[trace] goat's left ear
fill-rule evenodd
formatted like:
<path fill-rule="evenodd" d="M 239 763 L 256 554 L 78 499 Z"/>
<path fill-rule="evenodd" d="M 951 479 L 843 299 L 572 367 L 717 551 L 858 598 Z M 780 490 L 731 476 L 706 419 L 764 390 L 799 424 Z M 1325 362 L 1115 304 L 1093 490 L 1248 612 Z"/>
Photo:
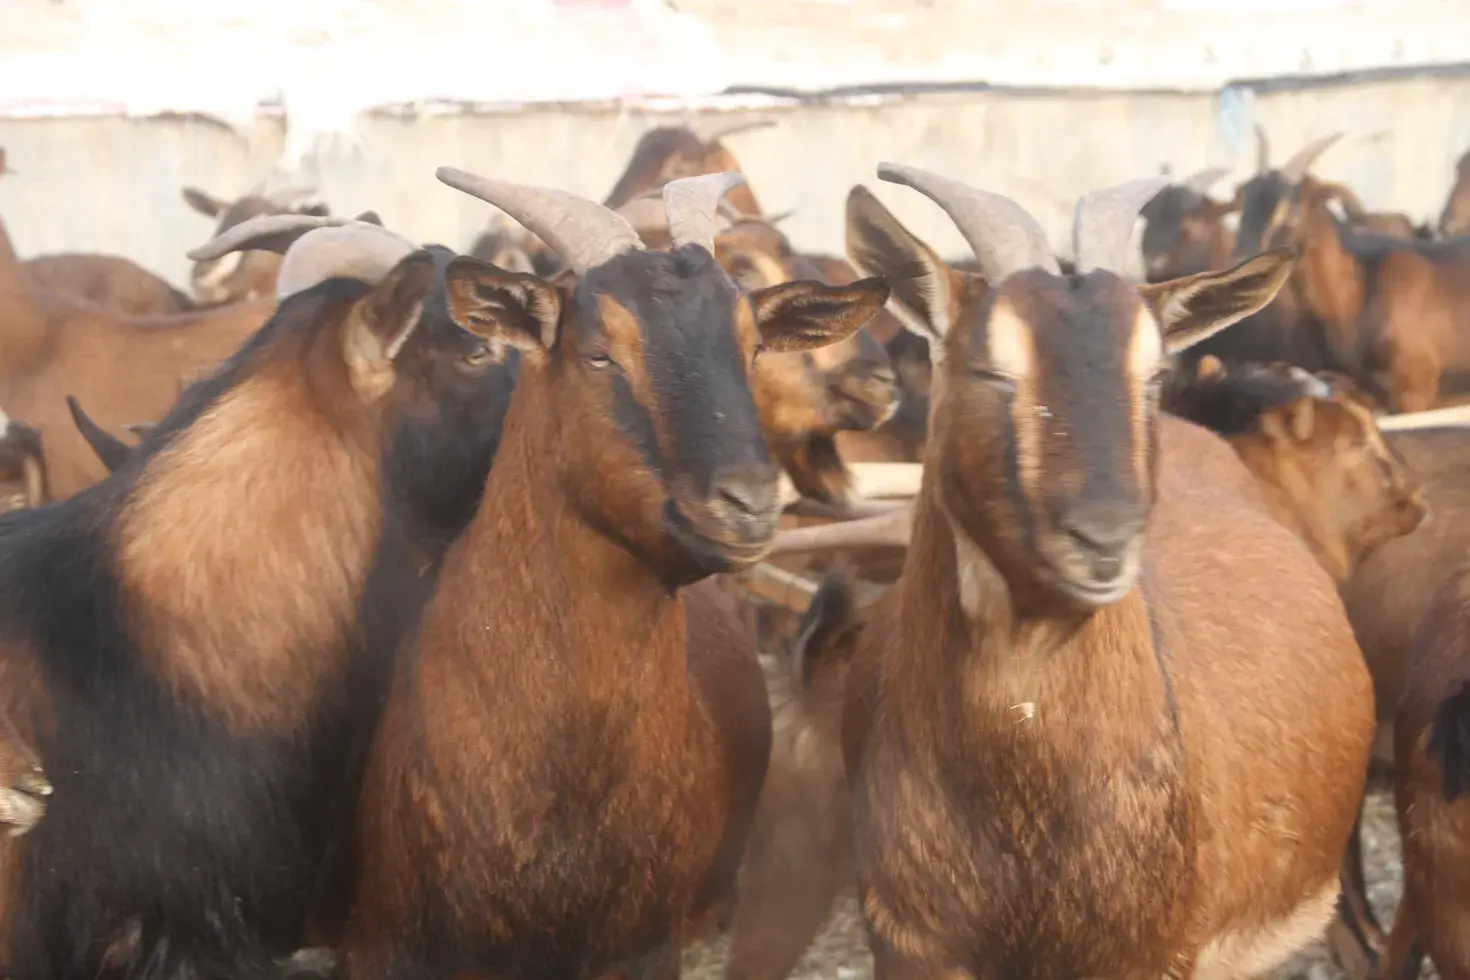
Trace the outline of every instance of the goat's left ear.
<path fill-rule="evenodd" d="M 434 262 L 430 253 L 420 250 L 405 257 L 367 294 L 352 305 L 342 339 L 344 357 L 353 387 L 365 402 L 374 402 L 392 387 L 396 379 L 395 361 L 418 324 L 425 301 L 435 282 Z"/>
<path fill-rule="evenodd" d="M 556 288 L 534 275 L 508 271 L 466 255 L 452 260 L 445 273 L 449 315 L 462 328 L 487 340 L 499 341 L 515 347 L 532 358 L 541 358 L 556 344 L 562 297 Z"/>
<path fill-rule="evenodd" d="M 1156 284 L 1139 285 L 1139 292 L 1150 305 L 1163 331 L 1166 350 L 1171 354 L 1187 349 L 1266 306 L 1291 275 L 1300 250 L 1292 246 L 1269 250 L 1225 271 L 1209 271 Z"/>
<path fill-rule="evenodd" d="M 748 295 L 765 347 L 774 352 L 803 351 L 821 347 L 846 339 L 871 320 L 887 302 L 890 287 L 883 278 L 870 277 L 842 286 L 833 286 L 811 280 L 783 283 L 758 290 Z"/>
<path fill-rule="evenodd" d="M 1303 397 L 1292 403 L 1269 411 L 1262 415 L 1260 422 L 1261 431 L 1278 442 L 1292 441 L 1300 443 L 1308 441 L 1313 435 L 1316 419 L 1316 402 L 1311 396 Z"/>

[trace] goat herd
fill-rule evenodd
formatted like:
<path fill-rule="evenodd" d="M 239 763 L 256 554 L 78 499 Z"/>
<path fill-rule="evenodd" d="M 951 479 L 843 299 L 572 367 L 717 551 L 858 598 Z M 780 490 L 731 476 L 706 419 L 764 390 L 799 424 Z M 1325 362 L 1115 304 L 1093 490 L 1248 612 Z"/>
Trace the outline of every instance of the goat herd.
<path fill-rule="evenodd" d="M 1225 203 L 1207 194 L 1222 174 L 1134 181 L 1081 198 L 1066 261 L 1022 206 L 949 177 L 884 163 L 876 176 L 927 197 L 953 219 L 974 257 L 945 261 L 859 185 L 846 198 L 847 260 L 794 251 L 746 183 L 719 130 L 653 129 L 604 204 L 441 167 L 438 180 L 506 213 L 463 256 L 291 197 L 183 195 L 218 227 L 193 253 L 192 298 L 124 259 L 92 253 L 19 259 L 0 230 L 0 468 L 8 513 L 0 521 L 0 820 L 4 972 L 25 980 L 444 977 L 677 977 L 682 946 L 715 928 L 732 932 L 731 980 L 785 980 L 840 892 L 855 887 L 879 979 L 1258 977 L 1325 933 L 1361 976 L 1413 977 L 1426 953 L 1447 979 L 1470 974 L 1470 569 L 1470 424 L 1436 409 L 1470 366 L 1470 236 L 1470 160 L 1435 231 L 1364 209 L 1350 189 L 1310 175 L 1327 139 L 1272 167 L 1263 134 L 1258 171 Z M 1356 824 L 1379 725 L 1404 839 L 1405 899 L 1387 935 L 1366 904 Z M 908 502 L 884 501 L 859 477 L 880 462 L 922 472 Z M 1146 283 L 1125 274 L 1140 213 Z"/>

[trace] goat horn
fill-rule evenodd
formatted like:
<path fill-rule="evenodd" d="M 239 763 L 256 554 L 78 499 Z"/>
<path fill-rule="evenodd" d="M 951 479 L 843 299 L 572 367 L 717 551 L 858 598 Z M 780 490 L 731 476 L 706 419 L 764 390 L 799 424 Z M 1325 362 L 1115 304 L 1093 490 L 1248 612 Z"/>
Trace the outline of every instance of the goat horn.
<path fill-rule="evenodd" d="M 769 216 L 765 218 L 765 221 L 772 226 L 776 226 L 792 217 L 795 213 L 794 209 L 788 209 Z"/>
<path fill-rule="evenodd" d="M 1258 124 L 1254 127 L 1257 143 L 1257 173 L 1266 173 L 1269 169 L 1269 145 L 1267 136 L 1263 127 Z"/>
<path fill-rule="evenodd" d="M 705 144 L 712 144 L 738 134 L 773 126 L 776 121 L 768 119 L 752 121 L 731 122 L 709 117 L 693 119 L 686 128 Z"/>
<path fill-rule="evenodd" d="M 881 180 L 909 186 L 930 198 L 949 215 L 976 255 L 983 274 L 993 288 L 1011 273 L 1025 268 L 1038 267 L 1055 274 L 1060 271 L 1044 231 L 1034 217 L 1011 198 L 971 187 L 958 181 L 916 168 L 881 162 L 876 173 Z"/>
<path fill-rule="evenodd" d="M 350 222 L 342 225 L 318 228 L 306 233 L 286 251 L 277 276 L 276 293 L 278 302 L 309 289 L 330 278 L 352 278 L 375 284 L 381 281 L 402 259 L 417 249 L 411 242 L 379 225 L 363 222 Z"/>
<path fill-rule="evenodd" d="M 339 217 L 326 217 L 295 213 L 271 215 L 263 215 L 248 219 L 224 231 L 208 242 L 186 253 L 187 257 L 195 262 L 216 259 L 235 251 L 258 250 L 284 254 L 295 241 L 308 232 L 320 228 L 349 224 L 351 219 Z"/>
<path fill-rule="evenodd" d="M 714 240 L 720 200 L 731 190 L 745 183 L 745 177 L 740 173 L 728 172 L 676 179 L 665 185 L 662 194 L 673 248 L 677 249 L 689 245 L 698 245 L 714 255 Z"/>
<path fill-rule="evenodd" d="M 444 165 L 436 170 L 436 176 L 442 183 L 500 208 L 558 253 L 576 273 L 581 274 L 623 252 L 640 250 L 644 247 L 635 229 L 621 216 L 601 205 L 567 192 L 510 183 L 479 176 Z"/>
<path fill-rule="evenodd" d="M 1126 266 L 1133 229 L 1141 208 L 1168 184 L 1164 178 L 1150 177 L 1131 181 L 1085 194 L 1077 202 L 1073 227 L 1074 260 L 1077 272 L 1082 275 L 1094 269 L 1123 270 Z"/>
<path fill-rule="evenodd" d="M 1341 138 L 1342 133 L 1338 132 L 1319 139 L 1302 148 L 1287 161 L 1280 169 L 1281 174 L 1293 183 L 1300 182 L 1318 157 Z"/>
<path fill-rule="evenodd" d="M 1219 166 L 1202 169 L 1192 175 L 1183 182 L 1186 187 L 1198 194 L 1202 195 L 1207 194 L 1211 187 L 1232 171 L 1230 167 Z"/>

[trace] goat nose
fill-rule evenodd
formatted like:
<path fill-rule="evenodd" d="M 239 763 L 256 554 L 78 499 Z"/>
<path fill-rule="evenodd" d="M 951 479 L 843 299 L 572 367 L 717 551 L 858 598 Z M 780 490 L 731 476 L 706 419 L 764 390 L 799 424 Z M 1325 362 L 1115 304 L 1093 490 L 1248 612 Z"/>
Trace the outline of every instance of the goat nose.
<path fill-rule="evenodd" d="M 732 535 L 744 542 L 754 542 L 769 537 L 774 531 L 779 505 L 779 472 L 772 464 L 741 467 L 717 474 L 711 488 L 711 511 Z"/>
<path fill-rule="evenodd" d="M 1122 574 L 1128 552 L 1141 530 L 1141 522 L 1123 513 L 1117 508 L 1102 508 L 1084 513 L 1071 513 L 1064 515 L 1060 523 L 1078 550 L 1085 553 L 1090 571 L 1095 580 L 1102 583 L 1113 581 Z"/>

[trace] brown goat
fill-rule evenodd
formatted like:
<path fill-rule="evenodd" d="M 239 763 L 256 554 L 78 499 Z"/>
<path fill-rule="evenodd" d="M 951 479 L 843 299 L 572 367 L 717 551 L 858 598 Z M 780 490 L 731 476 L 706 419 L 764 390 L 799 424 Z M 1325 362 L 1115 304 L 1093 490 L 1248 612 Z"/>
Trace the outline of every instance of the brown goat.
<path fill-rule="evenodd" d="M 72 423 L 64 400 L 67 393 L 78 393 L 106 426 L 162 418 L 185 383 L 227 358 L 268 319 L 275 305 L 274 298 L 178 316 L 131 318 L 33 289 L 0 227 L 0 307 L 5 313 L 6 332 L 0 342 L 4 365 L 0 370 L 0 404 L 36 428 L 44 438 L 48 473 L 55 499 L 64 499 L 106 474 Z"/>
<path fill-rule="evenodd" d="M 115 313 L 136 316 L 160 315 L 185 312 L 194 308 L 194 303 L 165 280 L 124 257 L 87 253 L 36 256 L 24 262 L 24 271 L 34 288 L 91 303 Z"/>
<path fill-rule="evenodd" d="M 1440 215 L 1437 227 L 1440 234 L 1445 237 L 1450 237 L 1470 234 L 1470 151 L 1466 151 L 1458 160 L 1456 166 L 1456 179 Z"/>
<path fill-rule="evenodd" d="M 744 868 L 727 975 L 732 980 L 784 980 L 823 922 L 835 896 L 853 881 L 848 795 L 840 757 L 840 696 L 861 621 L 851 607 L 840 580 L 825 582 L 796 632 L 793 680 L 780 670 L 768 670 L 775 719 L 772 757 Z M 1160 407 L 1223 436 L 1247 467 L 1273 515 L 1309 546 L 1322 568 L 1339 581 L 1385 541 L 1413 530 L 1425 514 L 1416 483 L 1407 476 L 1401 460 L 1385 444 L 1359 394 L 1340 378 L 1332 386 L 1302 371 L 1260 367 L 1226 369 L 1217 360 L 1205 359 L 1200 378 L 1179 379 L 1164 390 Z"/>
<path fill-rule="evenodd" d="M 1394 719 L 1395 800 L 1403 852 L 1404 888 L 1379 976 L 1392 980 L 1417 979 L 1423 955 L 1427 954 L 1444 980 L 1470 979 L 1470 805 L 1470 568 L 1462 567 L 1434 594 L 1415 630 L 1403 695 Z"/>
<path fill-rule="evenodd" d="M 1157 385 L 1166 356 L 1262 307 L 1291 273 L 1292 253 L 1273 251 L 1229 270 L 1136 288 L 1111 271 L 1123 262 L 1137 210 L 1159 187 L 1143 180 L 1082 199 L 1074 232 L 1078 274 L 1062 278 L 1040 226 L 1015 203 L 915 169 L 883 166 L 879 176 L 915 187 L 947 210 L 979 256 L 991 291 L 984 304 L 952 318 L 946 270 L 920 251 L 905 266 L 926 283 L 937 370 L 924 477 L 902 581 L 872 608 L 856 661 L 879 665 L 850 677 L 843 745 L 852 789 L 860 901 L 883 978 L 947 974 L 1023 978 L 1259 975 L 1322 932 L 1336 903 L 1338 860 L 1353 824 L 1372 734 L 1370 683 L 1329 578 L 1265 507 L 1247 472 L 1218 438 L 1157 412 Z M 1236 469 L 1233 480 L 1200 480 L 1214 466 Z M 1190 442 L 1219 447 L 1196 457 Z"/>
<path fill-rule="evenodd" d="M 769 711 L 753 649 L 693 645 L 696 593 L 679 587 L 759 560 L 769 546 L 777 515 L 777 470 L 768 457 L 748 379 L 758 349 L 799 350 L 841 340 L 873 316 L 888 296 L 882 282 L 867 280 L 841 288 L 800 281 L 742 294 L 714 259 L 713 207 L 738 175 L 680 179 L 664 187 L 673 251 L 646 251 L 632 226 L 610 210 L 564 193 L 517 187 L 444 168 L 441 179 L 508 212 L 558 251 L 578 277 L 570 290 L 461 258 L 447 269 L 451 314 L 468 329 L 521 348 L 525 360 L 477 518 L 447 555 L 442 576 L 388 702 L 369 761 L 358 838 L 363 867 L 342 959 L 346 976 L 359 979 L 422 971 L 584 979 L 615 968 L 677 976 L 680 939 L 732 886 L 769 750 Z"/>
<path fill-rule="evenodd" d="M 33 829 L 45 814 L 47 798 L 51 796 L 54 790 L 34 750 L 18 733 L 7 717 L 0 717 L 0 788 L 0 824 L 7 838 L 18 837 Z"/>
<path fill-rule="evenodd" d="M 267 251 L 253 250 L 244 252 L 230 252 L 215 258 L 196 261 L 190 273 L 190 285 L 199 304 L 207 306 L 219 306 L 268 298 L 274 295 L 277 275 L 281 261 L 280 255 Z M 290 188 L 270 194 L 261 186 L 232 202 L 215 197 L 195 187 L 184 187 L 181 193 L 187 204 L 201 215 L 216 220 L 215 237 L 254 217 L 282 214 L 300 214 L 312 216 L 327 216 L 330 210 L 324 205 L 306 199 L 307 192 L 301 188 Z"/>
<path fill-rule="evenodd" d="M 1470 237 L 1425 242 L 1350 230 L 1329 211 L 1328 202 L 1337 201 L 1351 214 L 1363 213 L 1351 190 L 1339 184 L 1317 180 L 1306 173 L 1312 161 L 1332 144 L 1336 136 L 1317 141 L 1282 170 L 1259 173 L 1241 188 L 1242 214 L 1236 245 L 1238 259 L 1270 244 L 1301 243 L 1304 250 L 1289 288 L 1298 310 L 1317 326 L 1331 358 L 1329 366 L 1348 374 L 1391 412 L 1423 411 L 1437 404 L 1442 375 L 1470 371 Z"/>

